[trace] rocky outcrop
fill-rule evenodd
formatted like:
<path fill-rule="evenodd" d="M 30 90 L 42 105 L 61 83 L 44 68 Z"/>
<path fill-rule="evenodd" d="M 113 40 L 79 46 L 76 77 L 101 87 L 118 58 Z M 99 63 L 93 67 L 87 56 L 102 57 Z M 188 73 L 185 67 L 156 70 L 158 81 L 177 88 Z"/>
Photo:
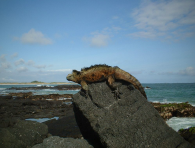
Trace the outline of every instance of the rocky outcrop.
<path fill-rule="evenodd" d="M 48 118 L 59 117 L 58 121 L 54 119 L 46 122 L 44 123 L 48 125 L 48 130 L 50 134 L 57 136 L 64 137 L 68 137 L 79 138 L 82 136 L 76 122 L 74 115 L 73 108 L 71 102 L 66 102 L 68 101 L 72 101 L 68 99 L 66 100 L 59 100 L 59 98 L 69 98 L 70 94 L 58 95 L 59 94 L 44 95 L 36 96 L 32 95 L 29 99 L 24 99 L 23 96 L 28 96 L 26 95 L 31 93 L 13 93 L 13 95 L 14 96 L 10 95 L 9 98 L 0 96 L 0 128 L 7 128 L 11 127 L 16 123 L 17 119 L 22 120 L 28 119 L 31 118 Z M 21 99 L 16 98 L 15 100 L 11 97 L 15 96 L 21 97 Z M 54 100 L 46 100 L 46 98 L 51 98 Z M 45 100 L 43 99 L 41 98 L 45 98 Z"/>
<path fill-rule="evenodd" d="M 119 90 L 121 94 L 120 99 L 116 99 L 112 91 L 105 82 L 102 82 L 89 84 L 89 97 L 85 98 L 85 92 L 81 91 L 73 96 L 73 103 L 75 115 L 78 125 L 85 139 L 87 139 L 92 143 L 94 147 L 108 147 L 112 148 L 125 147 L 131 148 L 140 147 L 165 148 L 163 147 L 172 148 L 189 148 L 194 147 L 181 137 L 181 136 L 168 126 L 151 104 L 142 96 L 142 94 L 131 85 L 124 82 L 117 82 L 119 86 Z"/>
<path fill-rule="evenodd" d="M 45 137 L 46 137 L 48 133 L 48 129 L 46 125 L 44 124 L 31 121 L 22 121 L 18 120 L 13 126 L 14 127 L 4 128 L 0 128 L 0 147 L 3 148 L 24 148 L 29 147 L 42 142 Z"/>
<path fill-rule="evenodd" d="M 165 104 L 155 103 L 151 103 L 154 107 L 159 113 L 163 119 L 170 119 L 172 117 L 195 117 L 195 107 L 194 107 L 187 102 L 185 103 L 173 103 Z"/>
<path fill-rule="evenodd" d="M 36 97 L 32 99 L 0 99 L 0 119 L 1 117 L 0 124 L 0 128 L 1 126 L 2 119 L 11 118 L 15 118 L 15 117 L 20 119 L 35 118 L 44 118 L 61 117 L 65 115 L 68 110 L 72 110 L 72 104 L 66 104 L 71 102 L 66 102 L 69 100 L 55 100 L 51 101 L 45 100 L 39 100 L 35 98 L 38 96 L 34 96 Z"/>
<path fill-rule="evenodd" d="M 195 127 L 191 127 L 187 129 L 180 129 L 178 132 L 183 138 L 195 146 Z"/>
<path fill-rule="evenodd" d="M 81 138 L 82 136 L 82 135 L 77 125 L 74 115 L 73 111 L 71 109 L 71 112 L 70 110 L 68 114 L 66 111 L 66 116 L 61 118 L 57 120 L 51 120 L 44 122 L 48 127 L 48 132 L 54 136 L 66 137 L 77 138 Z"/>
<path fill-rule="evenodd" d="M 35 90 L 46 89 L 50 89 L 65 90 L 76 90 L 81 88 L 81 86 L 76 84 L 72 85 L 59 85 L 51 87 L 46 85 L 45 86 L 33 87 L 35 86 L 31 87 L 16 87 L 6 88 L 9 90 Z"/>
<path fill-rule="evenodd" d="M 17 100 L 27 99 L 34 100 L 47 100 L 45 99 L 54 100 L 67 100 L 72 98 L 72 94 L 57 94 L 41 95 L 33 95 L 33 93 L 32 92 L 28 92 L 26 93 L 9 93 L 9 95 L 0 96 L 0 100 L 8 100 L 12 99 Z"/>
<path fill-rule="evenodd" d="M 39 144 L 36 145 L 31 148 L 92 148 L 94 147 L 90 145 L 86 140 L 82 139 L 65 138 L 63 138 L 56 136 L 51 136 L 51 137 L 44 139 L 43 143 Z"/>

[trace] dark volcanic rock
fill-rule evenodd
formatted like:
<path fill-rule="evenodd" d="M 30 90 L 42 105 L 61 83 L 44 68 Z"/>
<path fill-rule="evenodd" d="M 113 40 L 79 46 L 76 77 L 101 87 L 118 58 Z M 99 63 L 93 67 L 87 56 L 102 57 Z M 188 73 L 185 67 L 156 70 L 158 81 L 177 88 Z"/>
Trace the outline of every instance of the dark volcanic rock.
<path fill-rule="evenodd" d="M 82 135 L 78 126 L 77 125 L 74 115 L 74 112 L 71 110 L 70 110 L 66 112 L 66 116 L 61 118 L 57 120 L 51 120 L 44 122 L 48 127 L 48 132 L 54 136 L 67 137 L 77 138 L 81 138 L 82 136 Z"/>
<path fill-rule="evenodd" d="M 7 128 L 0 128 L 0 147 L 3 148 L 25 148 L 28 146 L 32 146 L 36 144 L 41 143 L 48 133 L 48 127 L 44 124 L 31 121 L 22 121 L 18 120 L 13 127 Z"/>
<path fill-rule="evenodd" d="M 65 101 L 56 101 L 38 100 L 29 100 L 31 99 L 23 100 L 15 100 L 11 99 L 13 100 L 6 100 L 0 101 L 0 118 L 2 119 L 11 118 L 25 119 L 30 118 L 44 118 L 61 117 L 65 115 L 67 111 L 72 110 L 72 105 L 67 105 L 63 102 Z M 3 121 L 1 119 L 0 121 L 0 128 L 1 126 Z"/>
<path fill-rule="evenodd" d="M 187 129 L 181 129 L 177 132 L 183 137 L 184 137 L 184 139 L 191 143 L 195 146 L 195 127 L 191 127 Z"/>
<path fill-rule="evenodd" d="M 57 136 L 51 136 L 51 137 L 44 139 L 43 143 L 42 144 L 38 144 L 32 147 L 33 148 L 92 148 L 94 147 L 90 145 L 86 140 L 82 139 L 65 138 L 61 138 Z"/>
<path fill-rule="evenodd" d="M 55 86 L 56 89 L 63 90 L 74 90 L 81 89 L 81 86 L 76 84 L 74 85 L 59 85 Z"/>
<path fill-rule="evenodd" d="M 129 84 L 122 82 L 117 82 L 119 85 L 119 90 L 122 94 L 120 95 L 120 99 L 115 99 L 112 91 L 105 82 L 95 83 L 89 84 L 89 96 L 87 99 L 83 94 L 85 93 L 81 91 L 73 96 L 73 101 L 75 116 L 79 127 L 85 139 L 88 139 L 96 147 L 104 147 L 117 148 L 121 147 L 136 148 L 140 147 L 163 148 L 189 148 L 194 147 L 181 137 L 181 136 L 168 126 L 151 104 L 143 97 L 141 93 L 132 86 L 132 88 L 130 91 L 127 87 Z"/>

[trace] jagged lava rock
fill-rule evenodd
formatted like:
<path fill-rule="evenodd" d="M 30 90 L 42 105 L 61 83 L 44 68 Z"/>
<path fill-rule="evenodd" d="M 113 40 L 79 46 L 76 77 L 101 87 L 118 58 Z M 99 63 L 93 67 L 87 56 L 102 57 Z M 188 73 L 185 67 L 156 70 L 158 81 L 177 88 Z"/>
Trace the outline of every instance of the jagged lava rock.
<path fill-rule="evenodd" d="M 48 128 L 45 124 L 32 121 L 27 121 L 19 120 L 17 121 L 16 121 L 15 125 L 12 126 L 14 127 L 6 128 L 0 128 L 0 148 L 23 148 L 30 147 L 36 144 L 41 143 L 48 133 Z"/>
<path fill-rule="evenodd" d="M 116 99 L 113 94 L 111 88 L 106 84 L 106 80 L 102 82 L 89 84 L 89 97 L 86 98 L 82 90 L 73 96 L 73 103 L 75 115 L 78 125 L 85 139 L 89 140 L 93 145 L 95 147 L 124 148 L 124 147 L 133 148 L 147 147 L 156 148 L 177 148 L 189 148 L 194 147 L 186 141 L 177 133 L 166 124 L 159 114 L 154 108 L 139 91 L 135 89 L 132 84 L 128 89 L 129 83 L 121 81 L 116 82 L 119 86 L 119 90 L 122 94 L 120 95 L 120 99 Z"/>
<path fill-rule="evenodd" d="M 56 136 L 51 136 L 51 137 L 44 139 L 43 143 L 39 144 L 36 145 L 31 148 L 92 148 L 94 147 L 90 145 L 86 140 L 82 139 L 65 138 L 63 138 Z"/>

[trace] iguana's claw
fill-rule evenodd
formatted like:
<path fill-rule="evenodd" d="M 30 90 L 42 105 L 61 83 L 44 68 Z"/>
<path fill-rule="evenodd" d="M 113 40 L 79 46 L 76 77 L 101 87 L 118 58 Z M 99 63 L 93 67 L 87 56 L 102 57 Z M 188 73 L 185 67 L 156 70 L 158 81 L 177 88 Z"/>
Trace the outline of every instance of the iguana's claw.
<path fill-rule="evenodd" d="M 122 94 L 121 91 L 120 93 L 118 88 L 115 90 L 111 92 L 114 93 L 114 97 L 117 99 L 120 99 L 120 94 Z"/>
<path fill-rule="evenodd" d="M 129 85 L 126 87 L 130 90 L 134 90 L 135 89 L 134 86 L 130 85 Z"/>
<path fill-rule="evenodd" d="M 80 94 L 86 98 L 88 98 L 88 92 L 86 90 L 85 92 L 81 91 L 80 90 Z"/>

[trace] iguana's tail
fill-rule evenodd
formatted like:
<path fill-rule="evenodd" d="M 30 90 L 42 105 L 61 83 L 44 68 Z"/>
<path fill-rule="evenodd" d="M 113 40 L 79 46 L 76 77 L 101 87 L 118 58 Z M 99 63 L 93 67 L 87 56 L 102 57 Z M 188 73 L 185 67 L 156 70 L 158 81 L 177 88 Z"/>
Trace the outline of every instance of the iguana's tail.
<path fill-rule="evenodd" d="M 147 99 L 147 97 L 144 89 L 139 81 L 133 76 L 127 72 L 122 70 L 123 69 L 121 69 L 117 67 L 115 69 L 115 79 L 123 80 L 129 82 L 134 85 L 135 88 L 141 92 L 143 96 Z"/>

